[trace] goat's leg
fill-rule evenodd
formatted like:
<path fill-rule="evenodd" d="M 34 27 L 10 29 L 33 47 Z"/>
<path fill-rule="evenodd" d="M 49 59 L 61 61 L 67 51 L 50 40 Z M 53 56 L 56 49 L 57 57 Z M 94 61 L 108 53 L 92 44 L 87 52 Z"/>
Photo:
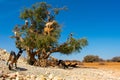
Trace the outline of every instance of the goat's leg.
<path fill-rule="evenodd" d="M 15 67 L 17 70 L 17 63 L 15 63 Z"/>
<path fill-rule="evenodd" d="M 65 64 L 66 63 L 62 61 L 61 63 L 64 69 L 65 69 L 69 67 Z"/>
<path fill-rule="evenodd" d="M 10 63 L 8 68 L 10 69 L 8 70 L 11 70 L 13 66 L 14 65 Z"/>
<path fill-rule="evenodd" d="M 11 60 L 12 56 L 10 55 L 8 60 L 7 61 L 6 65 L 8 65 L 10 60 Z"/>
<path fill-rule="evenodd" d="M 6 63 L 6 65 L 9 65 L 9 60 L 10 62 L 11 58 L 9 58 Z"/>
<path fill-rule="evenodd" d="M 6 65 L 8 65 L 9 61 L 7 61 Z"/>

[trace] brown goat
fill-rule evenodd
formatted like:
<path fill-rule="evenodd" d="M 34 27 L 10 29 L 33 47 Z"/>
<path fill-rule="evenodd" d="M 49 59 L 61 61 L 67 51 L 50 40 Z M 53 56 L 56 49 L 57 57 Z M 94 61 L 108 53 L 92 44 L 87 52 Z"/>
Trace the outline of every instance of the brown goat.
<path fill-rule="evenodd" d="M 11 51 L 9 58 L 7 62 L 7 65 L 9 65 L 9 70 L 11 70 L 13 66 L 13 64 L 15 64 L 15 68 L 17 68 L 17 61 L 23 52 L 23 50 L 19 49 L 19 51 L 17 55 L 16 55 L 14 51 Z M 10 60 L 10 64 L 9 62 Z"/>
<path fill-rule="evenodd" d="M 54 30 L 54 24 L 58 23 L 55 21 L 50 21 L 52 22 L 47 22 L 44 29 L 44 33 L 46 36 L 46 34 L 50 35 L 50 32 Z"/>
<path fill-rule="evenodd" d="M 69 65 L 67 65 L 66 66 L 65 61 L 61 60 L 59 60 L 57 65 L 59 66 L 61 63 L 61 65 L 64 69 L 69 67 Z"/>

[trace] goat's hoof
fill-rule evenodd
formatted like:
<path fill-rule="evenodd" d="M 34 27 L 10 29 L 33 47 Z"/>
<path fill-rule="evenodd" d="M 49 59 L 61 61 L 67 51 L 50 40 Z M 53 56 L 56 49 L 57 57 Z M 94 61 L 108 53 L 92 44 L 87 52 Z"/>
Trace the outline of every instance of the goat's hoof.
<path fill-rule="evenodd" d="M 8 62 L 5 64 L 8 65 Z"/>
<path fill-rule="evenodd" d="M 8 65 L 8 63 L 5 64 Z"/>
<path fill-rule="evenodd" d="M 10 64 L 9 66 L 9 70 L 11 70 L 12 69 Z"/>

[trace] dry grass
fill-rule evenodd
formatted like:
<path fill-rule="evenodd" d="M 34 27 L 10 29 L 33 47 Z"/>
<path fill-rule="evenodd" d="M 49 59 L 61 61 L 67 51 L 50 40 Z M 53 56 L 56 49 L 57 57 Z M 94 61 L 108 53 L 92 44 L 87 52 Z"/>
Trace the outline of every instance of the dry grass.
<path fill-rule="evenodd" d="M 95 62 L 93 63 L 83 63 L 84 65 L 84 67 L 93 68 L 108 69 L 113 70 L 120 70 L 120 62 Z"/>

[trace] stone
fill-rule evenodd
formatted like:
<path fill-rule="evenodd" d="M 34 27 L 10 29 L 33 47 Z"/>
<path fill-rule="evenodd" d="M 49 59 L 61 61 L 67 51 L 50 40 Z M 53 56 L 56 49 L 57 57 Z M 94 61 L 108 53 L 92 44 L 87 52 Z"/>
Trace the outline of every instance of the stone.
<path fill-rule="evenodd" d="M 60 77 L 56 76 L 51 80 L 64 80 Z"/>
<path fill-rule="evenodd" d="M 41 75 L 37 77 L 36 80 L 47 80 L 44 75 Z"/>
<path fill-rule="evenodd" d="M 0 79 L 3 75 L 4 71 L 0 71 Z"/>
<path fill-rule="evenodd" d="M 54 78 L 53 74 L 51 74 L 47 77 L 50 79 L 53 79 Z"/>
<path fill-rule="evenodd" d="M 12 73 L 8 74 L 8 77 L 11 79 L 16 79 L 17 75 L 19 78 L 19 72 L 15 72 L 17 73 Z"/>
<path fill-rule="evenodd" d="M 31 75 L 31 80 L 35 80 L 36 78 L 36 76 L 35 75 Z"/>
<path fill-rule="evenodd" d="M 30 78 L 30 75 L 27 75 L 26 78 Z"/>

